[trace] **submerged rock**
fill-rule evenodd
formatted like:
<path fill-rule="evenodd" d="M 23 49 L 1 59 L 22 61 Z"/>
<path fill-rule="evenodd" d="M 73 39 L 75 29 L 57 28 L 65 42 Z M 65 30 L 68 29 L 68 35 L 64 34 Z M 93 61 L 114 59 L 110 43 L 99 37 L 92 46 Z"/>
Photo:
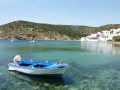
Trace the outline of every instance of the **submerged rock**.
<path fill-rule="evenodd" d="M 4 73 L 0 72 L 0 76 L 1 75 Z"/>

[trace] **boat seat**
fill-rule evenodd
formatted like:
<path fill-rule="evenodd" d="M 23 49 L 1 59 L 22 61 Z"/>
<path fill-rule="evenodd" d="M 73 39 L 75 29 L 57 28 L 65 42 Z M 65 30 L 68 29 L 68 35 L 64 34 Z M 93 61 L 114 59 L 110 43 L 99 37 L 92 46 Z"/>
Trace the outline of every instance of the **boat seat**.
<path fill-rule="evenodd" d="M 45 65 L 37 64 L 33 64 L 27 67 L 34 68 L 32 67 L 37 68 L 41 68 L 47 66 Z"/>

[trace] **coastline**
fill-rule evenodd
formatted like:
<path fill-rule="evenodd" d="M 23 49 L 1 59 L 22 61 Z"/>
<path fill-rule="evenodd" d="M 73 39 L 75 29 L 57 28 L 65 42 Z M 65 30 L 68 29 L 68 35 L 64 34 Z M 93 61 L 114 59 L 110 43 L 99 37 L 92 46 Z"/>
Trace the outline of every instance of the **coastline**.
<path fill-rule="evenodd" d="M 68 42 L 70 41 L 81 42 L 80 40 L 69 40 L 71 39 L 67 40 L 57 40 L 51 39 L 45 40 L 47 39 L 41 39 L 37 40 L 39 39 L 33 39 L 36 41 L 43 41 L 41 40 L 48 41 L 67 41 L 65 42 L 69 41 Z M 120 42 L 110 41 L 105 42 L 108 43 L 115 45 L 120 45 Z M 13 40 L 11 39 L 6 39 L 0 38 L 0 40 Z M 29 41 L 31 39 L 21 39 L 19 40 L 24 40 Z M 14 40 L 18 40 L 20 39 L 16 39 Z"/>
<path fill-rule="evenodd" d="M 61 40 L 48 39 L 49 40 L 43 39 L 33 39 L 36 41 L 74 41 L 79 42 L 81 40 L 63 40 L 59 39 Z M 30 39 L 19 39 L 22 40 L 30 41 Z M 13 40 L 11 39 L 1 39 L 0 37 L 0 40 Z M 20 40 L 18 39 L 12 39 L 15 40 Z"/>
<path fill-rule="evenodd" d="M 107 42 L 115 45 L 120 45 L 120 42 L 110 41 L 112 42 Z"/>

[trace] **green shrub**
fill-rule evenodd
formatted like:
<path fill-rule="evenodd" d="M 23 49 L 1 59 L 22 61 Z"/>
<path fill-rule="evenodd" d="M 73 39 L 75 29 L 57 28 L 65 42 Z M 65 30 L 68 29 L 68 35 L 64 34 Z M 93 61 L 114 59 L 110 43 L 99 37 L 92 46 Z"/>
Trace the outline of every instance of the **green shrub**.
<path fill-rule="evenodd" d="M 118 42 L 120 41 L 120 36 L 114 36 L 113 39 Z"/>

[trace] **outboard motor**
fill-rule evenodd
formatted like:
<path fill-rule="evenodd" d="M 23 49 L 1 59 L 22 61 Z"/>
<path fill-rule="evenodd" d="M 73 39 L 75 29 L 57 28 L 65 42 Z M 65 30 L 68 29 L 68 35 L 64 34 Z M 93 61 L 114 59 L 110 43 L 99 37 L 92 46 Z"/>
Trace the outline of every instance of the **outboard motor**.
<path fill-rule="evenodd" d="M 21 60 L 21 56 L 20 55 L 16 55 L 13 59 L 14 64 L 15 63 L 19 63 Z"/>

